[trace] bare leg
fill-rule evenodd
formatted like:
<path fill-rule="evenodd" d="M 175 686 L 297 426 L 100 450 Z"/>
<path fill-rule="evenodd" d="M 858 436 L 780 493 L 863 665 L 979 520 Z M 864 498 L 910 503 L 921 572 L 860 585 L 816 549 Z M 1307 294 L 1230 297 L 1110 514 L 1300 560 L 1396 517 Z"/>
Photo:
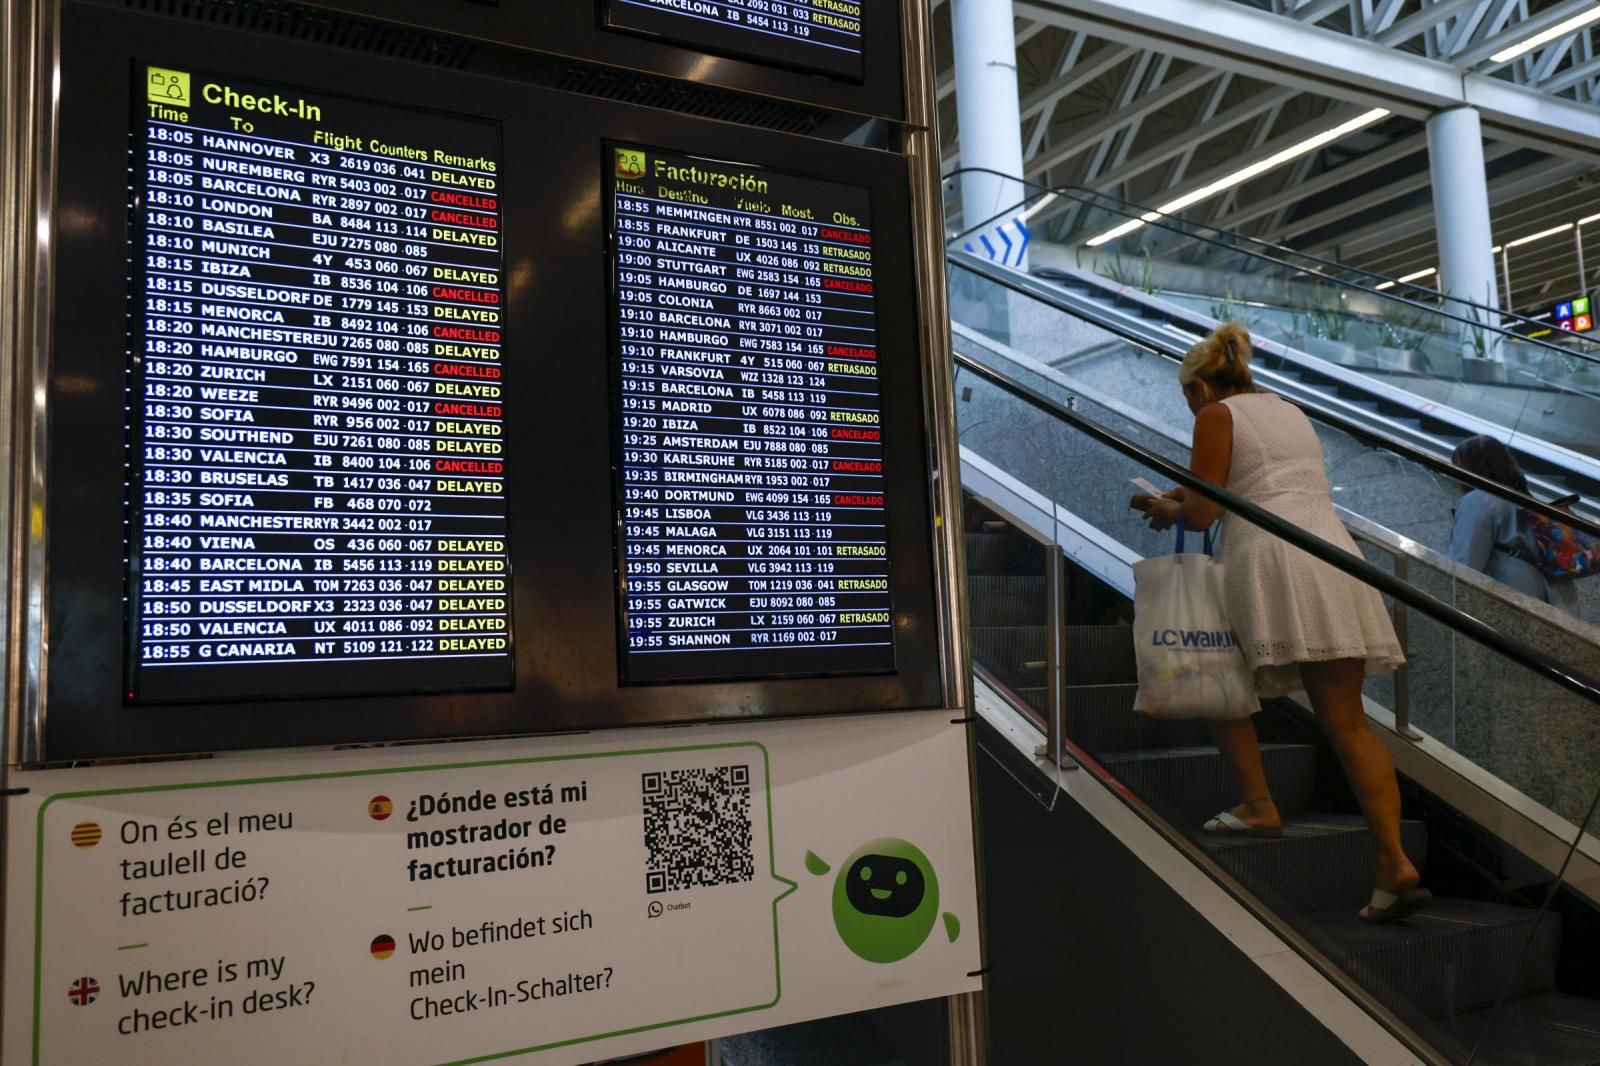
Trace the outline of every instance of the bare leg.
<path fill-rule="evenodd" d="M 1236 781 L 1242 802 L 1229 812 L 1254 828 L 1273 828 L 1281 825 L 1281 818 L 1270 795 L 1259 743 L 1252 718 L 1233 720 L 1213 720 L 1208 723 L 1215 740 Z"/>
<path fill-rule="evenodd" d="M 1364 669 L 1362 660 L 1349 659 L 1302 664 L 1302 678 L 1323 731 L 1335 749 L 1373 835 L 1375 845 L 1377 888 L 1402 896 L 1417 884 L 1421 877 L 1404 852 L 1400 826 L 1401 803 L 1394 765 L 1388 752 L 1367 721 L 1361 698 Z"/>

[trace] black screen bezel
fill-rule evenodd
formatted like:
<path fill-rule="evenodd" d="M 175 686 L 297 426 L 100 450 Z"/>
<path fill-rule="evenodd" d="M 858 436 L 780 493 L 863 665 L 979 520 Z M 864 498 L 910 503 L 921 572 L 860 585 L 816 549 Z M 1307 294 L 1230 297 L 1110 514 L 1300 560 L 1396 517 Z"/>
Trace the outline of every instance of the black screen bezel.
<path fill-rule="evenodd" d="M 663 38 L 607 28 L 601 5 L 605 0 L 508 0 L 498 7 L 443 3 L 438 0 L 318 0 L 319 6 L 539 52 L 841 111 L 898 121 L 906 119 L 902 36 L 903 0 L 862 0 L 872 10 L 870 19 L 864 15 L 862 80 L 853 83 L 831 75 L 791 69 L 769 60 L 726 53 L 713 53 Z"/>
<path fill-rule="evenodd" d="M 687 154 L 741 158 L 765 166 L 868 186 L 874 196 L 876 237 L 885 262 L 913 262 L 907 171 L 903 159 L 884 153 L 442 70 L 420 79 L 410 64 L 276 40 L 144 14 L 73 4 L 65 10 L 58 183 L 55 336 L 50 382 L 47 601 L 50 647 L 46 688 L 45 757 L 51 761 L 220 750 L 559 732 L 624 726 L 940 707 L 942 702 L 939 628 L 933 593 L 930 510 L 920 374 L 908 374 L 884 400 L 886 434 L 898 443 L 903 488 L 890 515 L 898 670 L 892 675 L 623 687 L 617 684 L 613 556 L 608 401 L 609 336 L 598 146 L 604 140 L 667 144 Z M 408 107 L 433 109 L 443 93 L 456 113 L 501 122 L 505 144 L 506 255 L 508 371 L 529 402 L 554 396 L 546 417 L 508 426 L 509 466 L 519 474 L 510 507 L 516 662 L 515 692 L 123 706 L 123 429 L 130 64 L 135 57 Z M 914 281 L 908 272 L 882 281 L 880 343 L 920 352 Z M 536 468 L 525 456 L 561 456 Z"/>

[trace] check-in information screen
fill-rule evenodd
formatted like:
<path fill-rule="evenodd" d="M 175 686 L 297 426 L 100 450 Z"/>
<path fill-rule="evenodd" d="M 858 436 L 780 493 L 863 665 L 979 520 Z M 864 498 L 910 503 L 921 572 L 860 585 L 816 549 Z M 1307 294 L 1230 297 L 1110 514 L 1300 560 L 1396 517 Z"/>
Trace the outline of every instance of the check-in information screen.
<path fill-rule="evenodd" d="M 140 64 L 130 147 L 130 344 L 128 368 L 128 699 L 148 701 L 366 694 L 506 687 L 512 680 L 503 363 L 500 138 L 496 123 L 359 101 L 208 72 Z"/>
<path fill-rule="evenodd" d="M 640 147 L 613 145 L 610 154 L 616 364 L 614 383 L 624 677 L 634 682 L 877 672 L 894 669 L 872 224 L 868 193 L 862 187 Z"/>

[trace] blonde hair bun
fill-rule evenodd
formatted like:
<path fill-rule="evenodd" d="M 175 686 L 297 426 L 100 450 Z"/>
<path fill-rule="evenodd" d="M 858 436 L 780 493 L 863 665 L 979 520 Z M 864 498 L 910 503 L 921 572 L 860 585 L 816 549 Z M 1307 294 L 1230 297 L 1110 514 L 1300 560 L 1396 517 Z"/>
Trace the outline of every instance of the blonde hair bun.
<path fill-rule="evenodd" d="M 1187 386 L 1197 379 L 1219 391 L 1231 393 L 1253 388 L 1253 376 L 1249 366 L 1253 350 L 1250 335 L 1246 327 L 1237 322 L 1228 322 L 1219 326 L 1209 335 L 1190 349 L 1179 370 L 1179 384 Z"/>

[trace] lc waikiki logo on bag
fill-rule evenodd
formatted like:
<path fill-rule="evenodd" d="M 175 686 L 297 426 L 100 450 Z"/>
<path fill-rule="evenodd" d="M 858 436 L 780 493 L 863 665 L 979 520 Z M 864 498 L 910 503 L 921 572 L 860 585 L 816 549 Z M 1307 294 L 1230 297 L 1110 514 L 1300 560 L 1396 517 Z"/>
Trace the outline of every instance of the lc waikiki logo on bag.
<path fill-rule="evenodd" d="M 1538 555 L 1535 563 L 1541 571 L 1551 578 L 1574 578 L 1586 576 L 1600 571 L 1600 542 L 1563 524 L 1536 513 L 1524 511 L 1529 533 L 1535 545 Z"/>
<path fill-rule="evenodd" d="M 1155 631 L 1152 636 L 1152 644 L 1159 647 L 1173 647 L 1207 649 L 1226 649 L 1239 647 L 1236 636 L 1232 630 L 1185 630 L 1167 629 Z"/>
<path fill-rule="evenodd" d="M 1153 717 L 1230 719 L 1247 717 L 1259 709 L 1254 680 L 1223 606 L 1223 567 L 1212 558 L 1209 533 L 1205 540 L 1206 553 L 1184 554 L 1184 530 L 1178 530 L 1176 555 L 1147 558 L 1134 566 L 1136 584 L 1134 634 L 1139 683 L 1135 709 Z"/>

